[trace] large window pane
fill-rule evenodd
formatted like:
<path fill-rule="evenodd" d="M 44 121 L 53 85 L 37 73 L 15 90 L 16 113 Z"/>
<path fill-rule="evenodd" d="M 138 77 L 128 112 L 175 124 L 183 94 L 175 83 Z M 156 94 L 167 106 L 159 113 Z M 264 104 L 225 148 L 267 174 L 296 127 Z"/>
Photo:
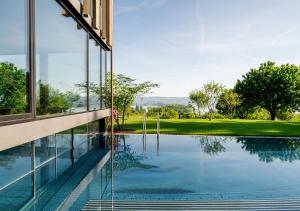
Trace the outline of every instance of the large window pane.
<path fill-rule="evenodd" d="M 86 111 L 87 106 L 86 103 L 86 63 L 87 35 L 86 31 L 79 26 L 71 17 L 66 17 L 60 5 L 53 0 L 37 0 L 36 3 L 36 64 L 36 83 L 37 115 L 46 115 L 62 113 L 70 113 Z"/>
<path fill-rule="evenodd" d="M 87 153 L 89 149 L 89 142 L 88 129 L 87 125 L 81 125 L 81 126 L 74 128 L 74 158 L 75 162 L 78 161 L 79 158 Z"/>
<path fill-rule="evenodd" d="M 29 82 L 28 53 L 28 15 L 27 0 L 23 0 L 19 1 L 15 0 L 1 0 L 0 15 L 1 13 L 0 24 L 1 29 L 0 32 L 0 116 L 3 115 L 26 113 L 30 112 L 29 105 L 29 96 L 28 98 L 29 88 L 28 86 Z"/>
<path fill-rule="evenodd" d="M 100 61 L 101 57 L 100 52 L 100 46 L 96 43 L 94 39 L 90 39 L 89 42 L 89 86 L 90 84 L 89 91 L 89 104 L 90 102 L 89 109 L 92 110 L 96 110 L 100 109 L 100 94 L 101 90 L 100 81 L 101 65 Z"/>
<path fill-rule="evenodd" d="M 55 170 L 56 172 L 55 160 L 51 160 L 51 161 L 40 167 L 36 169 L 36 189 L 38 190 L 44 186 L 45 185 L 54 180 L 56 175 L 54 174 L 56 174 Z"/>
<path fill-rule="evenodd" d="M 0 191 L 0 210 L 19 210 L 33 197 L 32 178 L 32 173 L 31 173 L 22 178 L 4 189 Z"/>
<path fill-rule="evenodd" d="M 56 137 L 57 153 L 59 155 L 63 153 L 71 150 L 72 148 L 72 130 L 68 130 L 61 132 L 55 135 Z"/>
<path fill-rule="evenodd" d="M 35 156 L 36 166 L 38 166 L 43 163 L 49 160 L 50 159 L 55 157 L 56 150 L 55 147 L 55 136 L 53 135 L 51 136 L 45 137 L 35 141 Z"/>
<path fill-rule="evenodd" d="M 108 96 L 109 88 L 108 84 L 107 71 L 106 50 L 105 52 L 102 48 L 101 51 L 101 83 L 103 91 L 101 94 L 102 96 L 101 103 L 101 107 L 102 109 L 106 108 L 106 104 L 109 104 L 106 102 L 110 99 L 106 96 Z"/>
<path fill-rule="evenodd" d="M 12 182 L 16 179 L 30 172 L 31 171 L 32 151 L 31 143 L 29 143 L 3 151 L 0 152 L 0 189 L 7 185 L 8 183 Z"/>

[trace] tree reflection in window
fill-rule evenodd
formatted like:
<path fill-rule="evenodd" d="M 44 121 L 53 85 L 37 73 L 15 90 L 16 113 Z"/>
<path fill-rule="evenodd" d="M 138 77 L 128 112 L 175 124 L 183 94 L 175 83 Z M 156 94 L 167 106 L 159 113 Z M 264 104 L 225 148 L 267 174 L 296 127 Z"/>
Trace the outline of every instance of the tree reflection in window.
<path fill-rule="evenodd" d="M 0 115 L 5 115 L 28 112 L 27 93 L 27 83 L 29 75 L 26 71 L 20 68 L 16 67 L 13 63 L 5 62 L 1 62 L 0 65 Z"/>

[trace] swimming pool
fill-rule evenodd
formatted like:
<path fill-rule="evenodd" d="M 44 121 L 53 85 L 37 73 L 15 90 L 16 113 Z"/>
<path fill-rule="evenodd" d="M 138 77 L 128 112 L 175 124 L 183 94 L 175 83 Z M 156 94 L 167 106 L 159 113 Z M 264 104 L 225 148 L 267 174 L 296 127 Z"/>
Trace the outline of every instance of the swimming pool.
<path fill-rule="evenodd" d="M 198 201 L 251 200 L 269 200 L 298 199 L 300 195 L 300 138 L 275 138 L 241 137 L 201 136 L 188 136 L 162 135 L 158 137 L 154 135 L 136 135 L 120 134 L 115 137 L 116 144 L 112 163 L 110 158 L 105 165 L 109 165 L 113 175 L 106 183 L 106 192 L 99 193 L 99 185 L 102 181 L 100 175 L 96 175 L 89 185 L 82 191 L 72 206 L 77 207 L 83 206 L 88 200 L 116 200 L 137 201 L 141 200 L 158 201 L 187 200 Z"/>

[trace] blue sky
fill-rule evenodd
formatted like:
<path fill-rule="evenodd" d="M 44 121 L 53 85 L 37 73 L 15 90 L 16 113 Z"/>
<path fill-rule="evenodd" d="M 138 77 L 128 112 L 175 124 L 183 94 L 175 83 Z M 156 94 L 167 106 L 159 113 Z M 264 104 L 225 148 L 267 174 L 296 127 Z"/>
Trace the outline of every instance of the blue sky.
<path fill-rule="evenodd" d="M 115 0 L 114 28 L 115 72 L 132 76 L 140 81 L 149 80 L 160 84 L 160 88 L 155 90 L 150 96 L 187 96 L 192 89 L 200 88 L 205 83 L 213 80 L 232 88 L 237 80 L 252 68 L 258 67 L 260 63 L 269 60 L 275 61 L 279 64 L 286 63 L 300 64 L 300 0 L 295 0 Z"/>

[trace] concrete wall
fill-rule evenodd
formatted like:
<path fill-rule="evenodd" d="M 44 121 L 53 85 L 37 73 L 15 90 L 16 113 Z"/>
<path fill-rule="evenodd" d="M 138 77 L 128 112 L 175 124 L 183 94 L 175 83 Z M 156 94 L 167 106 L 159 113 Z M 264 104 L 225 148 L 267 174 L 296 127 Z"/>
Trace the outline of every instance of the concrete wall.
<path fill-rule="evenodd" d="M 57 133 L 62 131 L 82 125 L 90 122 L 110 116 L 110 109 L 105 109 L 107 110 L 102 110 L 84 113 L 70 115 L 38 120 L 29 122 L 10 125 L 0 127 L 0 151 L 1 151 L 20 145 L 30 142 L 37 139 Z"/>

